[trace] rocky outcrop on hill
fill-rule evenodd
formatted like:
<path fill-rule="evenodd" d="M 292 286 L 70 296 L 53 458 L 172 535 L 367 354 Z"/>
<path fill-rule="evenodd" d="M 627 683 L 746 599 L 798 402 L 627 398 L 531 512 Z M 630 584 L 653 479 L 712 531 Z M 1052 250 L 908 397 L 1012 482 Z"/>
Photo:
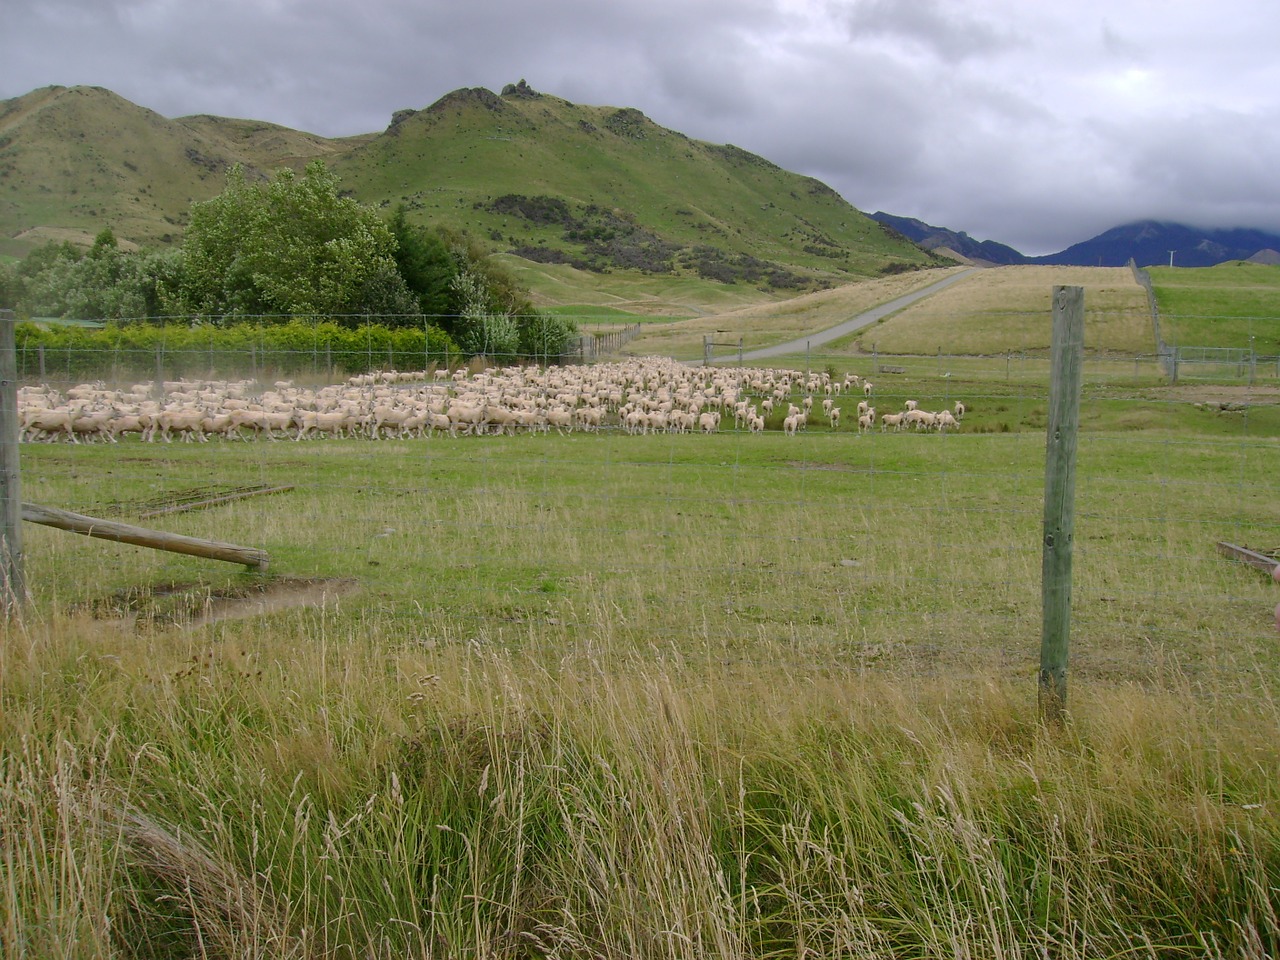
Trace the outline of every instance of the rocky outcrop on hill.
<path fill-rule="evenodd" d="M 515 84 L 508 84 L 502 88 L 501 96 L 510 98 L 532 100 L 541 98 L 542 94 L 530 87 L 523 78 Z"/>

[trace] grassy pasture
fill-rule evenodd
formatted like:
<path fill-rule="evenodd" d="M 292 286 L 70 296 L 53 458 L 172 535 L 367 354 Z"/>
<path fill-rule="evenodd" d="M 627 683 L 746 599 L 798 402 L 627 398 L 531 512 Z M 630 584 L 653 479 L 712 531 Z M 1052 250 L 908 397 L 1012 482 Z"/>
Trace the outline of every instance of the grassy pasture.
<path fill-rule="evenodd" d="M 1029 380 L 929 375 L 921 368 L 875 398 L 891 410 L 910 392 L 928 408 L 962 399 L 972 408 L 959 435 L 898 435 L 812 428 L 803 435 L 629 436 L 615 434 L 416 441 L 24 447 L 24 498 L 84 512 L 129 513 L 160 497 L 207 484 L 295 483 L 293 492 L 150 521 L 168 530 L 266 547 L 275 578 L 339 578 L 355 586 L 329 603 L 189 626 L 180 617 L 257 583 L 234 568 L 29 527 L 24 531 L 34 610 L 0 644 L 0 952 L 7 957 L 484 957 L 1061 956 L 1265 956 L 1280 950 L 1280 713 L 1271 583 L 1215 556 L 1214 540 L 1280 547 L 1280 505 L 1273 494 L 1280 410 L 1264 397 L 1231 414 L 1195 408 L 1187 392 L 1086 381 L 1078 497 L 1070 728 L 1054 734 L 1035 723 L 1045 389 Z"/>
<path fill-rule="evenodd" d="M 1155 353 L 1154 336 L 1145 294 L 1126 268 L 1013 266 L 983 270 L 855 334 L 822 347 L 824 352 L 846 361 L 873 353 L 912 356 L 926 355 L 977 356 L 1024 352 L 1048 354 L 1052 286 L 1083 285 L 1087 313 L 1086 348 L 1091 355 L 1135 355 Z M 862 282 L 775 303 L 759 303 L 728 310 L 712 310 L 699 317 L 652 327 L 628 346 L 637 355 L 656 352 L 685 359 L 701 358 L 704 334 L 720 342 L 736 342 L 740 336 L 748 350 L 832 327 L 852 316 L 956 272 L 954 267 L 915 272 Z"/>
<path fill-rule="evenodd" d="M 1167 342 L 1180 346 L 1199 346 L 1253 348 L 1259 355 L 1280 356 L 1280 267 L 1234 261 L 1207 268 L 1153 268 L 1149 270 L 1161 313 L 1162 333 Z"/>

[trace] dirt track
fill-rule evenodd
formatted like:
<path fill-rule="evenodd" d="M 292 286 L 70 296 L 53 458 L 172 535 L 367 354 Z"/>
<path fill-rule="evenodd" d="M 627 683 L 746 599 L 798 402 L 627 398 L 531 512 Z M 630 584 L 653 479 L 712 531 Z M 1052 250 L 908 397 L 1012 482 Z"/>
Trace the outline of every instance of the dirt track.
<path fill-rule="evenodd" d="M 957 282 L 975 272 L 979 268 L 972 268 L 954 274 L 926 287 L 919 289 L 859 314 L 833 327 L 796 339 L 772 346 L 746 352 L 741 355 L 741 360 L 746 362 L 770 359 L 782 356 L 798 354 L 833 341 L 868 326 L 898 311 L 915 302 Z M 740 359 L 737 353 L 714 358 L 712 362 Z"/>

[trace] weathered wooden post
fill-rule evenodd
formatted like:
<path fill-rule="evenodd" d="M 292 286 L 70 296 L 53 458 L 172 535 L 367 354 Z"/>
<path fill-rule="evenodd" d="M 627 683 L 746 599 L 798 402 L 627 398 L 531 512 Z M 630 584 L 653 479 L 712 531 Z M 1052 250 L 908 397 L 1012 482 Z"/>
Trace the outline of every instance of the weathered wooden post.
<path fill-rule="evenodd" d="M 1052 367 L 1048 416 L 1042 564 L 1043 621 L 1039 685 L 1039 708 L 1041 719 L 1059 725 L 1065 717 L 1072 575 L 1075 464 L 1077 447 L 1083 347 L 1084 304 L 1082 287 L 1054 286 L 1051 346 Z"/>
<path fill-rule="evenodd" d="M 3 592 L 2 600 L 6 614 L 12 616 L 19 614 L 26 597 L 21 532 L 22 514 L 19 439 L 20 423 L 17 402 L 17 372 L 14 313 L 10 310 L 0 310 L 0 568 L 0 588 Z"/>

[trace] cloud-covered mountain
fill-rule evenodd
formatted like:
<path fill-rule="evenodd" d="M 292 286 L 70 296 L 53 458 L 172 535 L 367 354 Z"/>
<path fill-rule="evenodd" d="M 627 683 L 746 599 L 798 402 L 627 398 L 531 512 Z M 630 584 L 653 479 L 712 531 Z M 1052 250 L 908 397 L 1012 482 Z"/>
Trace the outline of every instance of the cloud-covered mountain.
<path fill-rule="evenodd" d="M 1204 229 L 1177 223 L 1145 220 L 1114 227 L 1093 238 L 1071 246 L 1058 253 L 1029 259 L 1031 263 L 1082 265 L 1123 266 L 1132 258 L 1139 266 L 1168 265 L 1191 267 L 1204 267 L 1231 260 L 1247 260 L 1280 249 L 1280 235 L 1252 229 Z"/>

